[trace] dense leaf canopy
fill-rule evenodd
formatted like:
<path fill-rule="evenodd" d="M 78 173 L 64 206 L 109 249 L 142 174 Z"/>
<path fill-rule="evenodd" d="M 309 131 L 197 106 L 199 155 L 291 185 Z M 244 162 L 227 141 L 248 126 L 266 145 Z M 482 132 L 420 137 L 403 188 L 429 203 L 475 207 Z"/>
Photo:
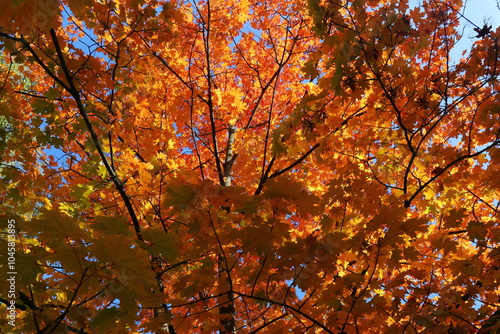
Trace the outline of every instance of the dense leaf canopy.
<path fill-rule="evenodd" d="M 499 223 L 500 157 L 499 28 L 468 21 L 471 32 L 460 30 L 462 0 L 425 0 L 415 8 L 406 1 L 372 0 L 169 0 L 3 0 L 0 4 L 0 177 L 1 251 L 15 248 L 15 297 L 6 297 L 12 283 L 4 257 L 0 277 L 2 313 L 15 301 L 15 322 L 2 316 L 0 325 L 11 333 L 494 333 L 500 329 L 500 227 Z M 470 39 L 473 46 L 458 59 L 450 54 L 459 39 Z M 15 225 L 15 247 L 11 240 Z"/>

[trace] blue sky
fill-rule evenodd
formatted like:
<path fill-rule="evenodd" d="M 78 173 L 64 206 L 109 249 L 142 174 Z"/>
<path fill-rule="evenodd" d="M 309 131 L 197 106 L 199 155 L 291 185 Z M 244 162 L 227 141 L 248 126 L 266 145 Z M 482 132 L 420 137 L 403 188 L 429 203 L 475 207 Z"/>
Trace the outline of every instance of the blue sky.
<path fill-rule="evenodd" d="M 492 29 L 495 30 L 500 24 L 500 11 L 497 5 L 497 0 L 465 0 L 465 5 L 464 16 L 477 25 L 481 27 L 485 24 L 492 25 Z M 474 37 L 476 34 L 473 29 L 475 27 L 465 21 L 464 28 L 464 36 L 457 46 L 461 50 L 470 48 L 471 43 L 474 41 Z"/>
<path fill-rule="evenodd" d="M 462 11 L 463 15 L 469 20 L 481 28 L 485 23 L 492 26 L 492 30 L 495 30 L 500 24 L 500 10 L 497 6 L 497 0 L 463 0 L 465 6 Z M 458 60 L 461 56 L 462 51 L 466 49 L 470 49 L 471 44 L 474 42 L 476 34 L 474 30 L 474 26 L 469 23 L 465 20 L 463 20 L 461 29 L 463 29 L 463 38 L 457 43 L 456 48 L 452 53 L 452 57 Z M 420 5 L 423 0 L 410 0 L 410 5 Z"/>
<path fill-rule="evenodd" d="M 497 0 L 467 0 L 465 3 L 466 6 L 465 11 L 465 16 L 477 24 L 480 23 L 484 23 L 484 18 L 490 24 L 495 27 L 499 25 L 500 21 L 500 11 L 497 6 Z"/>

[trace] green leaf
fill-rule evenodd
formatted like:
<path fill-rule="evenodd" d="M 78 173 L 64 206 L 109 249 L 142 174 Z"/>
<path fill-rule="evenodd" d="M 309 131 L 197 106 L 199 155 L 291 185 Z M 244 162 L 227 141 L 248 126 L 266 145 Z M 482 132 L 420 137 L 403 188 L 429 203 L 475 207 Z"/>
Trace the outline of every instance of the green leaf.
<path fill-rule="evenodd" d="M 133 234 L 130 228 L 130 224 L 128 220 L 124 217 L 120 216 L 116 217 L 110 216 L 99 216 L 95 218 L 95 222 L 92 226 L 94 230 L 100 231 L 107 235 L 117 235 L 132 236 Z"/>
<path fill-rule="evenodd" d="M 44 273 L 40 266 L 38 262 L 40 256 L 31 253 L 17 252 L 16 255 L 16 259 L 15 270 L 17 273 L 17 277 L 27 284 L 31 284 L 37 279 L 38 275 Z"/>
<path fill-rule="evenodd" d="M 310 59 L 312 60 L 307 61 L 302 69 L 302 71 L 304 74 L 305 78 L 310 79 L 314 79 L 318 77 L 319 73 L 316 63 L 314 59 Z"/>
<path fill-rule="evenodd" d="M 115 329 L 116 323 L 118 321 L 118 317 L 117 317 L 120 312 L 118 308 L 114 307 L 110 307 L 98 311 L 96 315 L 91 322 L 91 327 L 94 328 L 99 329 L 101 333 L 106 333 Z"/>
<path fill-rule="evenodd" d="M 195 194 L 195 190 L 193 186 L 188 184 L 183 183 L 179 180 L 175 180 L 171 182 L 172 186 L 168 187 L 166 191 L 167 195 L 165 202 L 166 206 L 173 206 L 177 210 L 181 212 L 190 209 L 192 206 L 190 202 L 193 198 Z"/>
<path fill-rule="evenodd" d="M 51 87 L 45 94 L 45 95 L 49 101 L 55 100 L 56 99 L 60 97 L 60 93 L 62 93 L 58 89 Z"/>
<path fill-rule="evenodd" d="M 276 131 L 273 133 L 272 140 L 272 152 L 278 156 L 284 155 L 288 152 L 288 148 L 283 143 L 281 139 L 281 135 L 280 131 Z"/>
<path fill-rule="evenodd" d="M 150 242 L 153 245 L 148 249 L 151 253 L 156 255 L 161 254 L 166 260 L 171 262 L 175 260 L 179 255 L 178 250 L 178 241 L 175 236 L 171 233 L 166 233 L 162 230 L 157 228 L 151 228 L 142 231 L 142 235 L 145 240 Z"/>
<path fill-rule="evenodd" d="M 50 245 L 56 245 L 67 240 L 78 240 L 82 239 L 85 240 L 90 237 L 89 233 L 83 230 L 74 219 L 62 213 L 56 208 L 50 209 L 42 208 L 40 210 L 43 218 L 24 223 L 25 227 L 28 231 L 36 233 L 41 232 L 41 236 L 45 242 L 46 242 Z"/>
<path fill-rule="evenodd" d="M 31 105 L 33 109 L 33 113 L 34 112 L 40 115 L 45 115 L 54 113 L 55 110 L 54 105 L 52 102 L 38 98 L 33 101 Z"/>
<path fill-rule="evenodd" d="M 151 286 L 157 284 L 149 267 L 149 254 L 135 243 L 135 238 L 122 235 L 109 235 L 99 239 L 89 246 L 91 255 L 101 262 L 106 263 L 111 267 L 113 272 L 122 284 L 132 291 L 140 291 L 146 288 L 146 286 Z"/>
<path fill-rule="evenodd" d="M 93 186 L 88 184 L 79 184 L 72 188 L 71 196 L 73 196 L 78 202 L 83 209 L 85 209 L 89 207 L 90 203 L 88 200 L 89 197 L 94 191 L 95 190 Z"/>

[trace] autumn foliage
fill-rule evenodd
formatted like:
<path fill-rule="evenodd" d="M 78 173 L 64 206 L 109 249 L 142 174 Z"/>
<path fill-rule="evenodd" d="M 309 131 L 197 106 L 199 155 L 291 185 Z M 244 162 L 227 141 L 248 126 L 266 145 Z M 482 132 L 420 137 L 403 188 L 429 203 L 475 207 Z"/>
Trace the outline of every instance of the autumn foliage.
<path fill-rule="evenodd" d="M 275 0 L 56 0 L 0 1 L 0 148 L 1 254 L 6 252 L 7 221 L 16 221 L 16 322 L 13 327 L 2 314 L 0 325 L 9 333 L 497 333 L 500 329 L 500 227 L 499 223 L 500 157 L 500 29 L 463 19 L 461 0 L 425 0 L 415 8 L 406 1 L 370 0 Z M 6 313 L 8 288 L 6 259 L 2 256 L 0 312 Z M 469 39 L 473 46 L 461 56 L 452 52 L 460 38 Z M 460 22 L 467 22 L 470 30 L 459 29 Z"/>

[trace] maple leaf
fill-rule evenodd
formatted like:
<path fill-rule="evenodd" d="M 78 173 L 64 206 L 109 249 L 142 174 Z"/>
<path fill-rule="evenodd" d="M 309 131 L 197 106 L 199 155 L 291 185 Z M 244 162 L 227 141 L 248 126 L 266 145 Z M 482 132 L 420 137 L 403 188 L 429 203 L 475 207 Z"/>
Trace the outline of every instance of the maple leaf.
<path fill-rule="evenodd" d="M 478 27 L 474 28 L 474 31 L 478 34 L 474 37 L 478 38 L 482 38 L 489 34 L 491 31 L 492 26 L 491 25 L 483 24 L 485 25 L 481 28 Z"/>
<path fill-rule="evenodd" d="M 416 6 L 407 1 L 359 0 L 346 2 L 311 0 L 244 1 L 228 0 L 192 1 L 3 0 L 0 5 L 0 229 L 0 245 L 16 275 L 18 323 L 8 333 L 68 332 L 83 333 L 105 332 L 138 333 L 163 330 L 172 333 L 320 332 L 324 333 L 495 332 L 499 284 L 498 168 L 500 160 L 497 40 L 490 24 L 475 25 L 476 41 L 462 60 L 453 56 L 461 32 L 456 24 L 463 18 L 463 0 L 428 1 Z M 0 291 L 10 291 L 7 271 L 0 273 Z M 0 303 L 11 305 L 3 294 Z"/>

